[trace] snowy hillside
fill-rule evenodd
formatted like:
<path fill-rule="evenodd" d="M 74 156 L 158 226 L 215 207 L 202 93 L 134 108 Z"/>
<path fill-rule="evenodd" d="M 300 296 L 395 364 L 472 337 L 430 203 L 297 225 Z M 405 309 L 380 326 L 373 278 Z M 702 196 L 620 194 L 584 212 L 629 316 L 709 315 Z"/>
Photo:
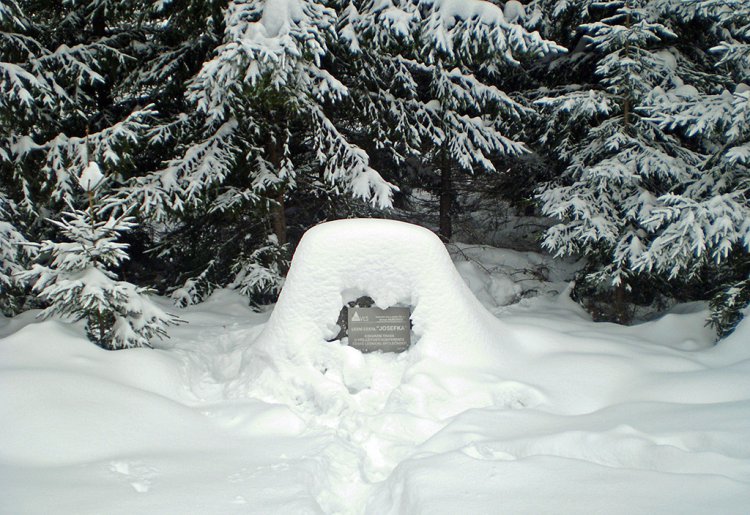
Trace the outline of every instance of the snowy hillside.
<path fill-rule="evenodd" d="M 333 222 L 310 231 L 299 246 L 281 298 L 272 312 L 253 313 L 238 293 L 220 289 L 207 302 L 178 311 L 188 324 L 168 329 L 171 337 L 157 350 L 104 351 L 87 341 L 81 324 L 35 320 L 33 311 L 0 322 L 0 513 L 17 514 L 235 514 L 339 513 L 344 514 L 693 513 L 744 514 L 750 502 L 750 323 L 746 320 L 730 337 L 713 346 L 714 335 L 704 325 L 706 310 L 702 304 L 681 305 L 659 320 L 629 327 L 593 322 L 564 292 L 569 271 L 539 254 L 463 245 L 447 250 L 431 232 L 401 223 L 372 220 Z M 330 342 L 341 305 L 366 292 L 382 307 L 399 304 L 413 307 L 413 347 L 404 354 L 362 354 L 341 342 Z M 174 310 L 165 299 L 160 306 Z"/>

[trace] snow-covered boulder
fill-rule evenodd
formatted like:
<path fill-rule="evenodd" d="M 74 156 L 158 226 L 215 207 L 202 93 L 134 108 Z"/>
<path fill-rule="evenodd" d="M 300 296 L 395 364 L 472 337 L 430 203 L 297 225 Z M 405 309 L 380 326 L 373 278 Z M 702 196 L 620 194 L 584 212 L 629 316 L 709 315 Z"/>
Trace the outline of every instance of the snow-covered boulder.
<path fill-rule="evenodd" d="M 286 398 L 300 405 L 310 401 L 321 411 L 338 411 L 354 405 L 367 411 L 376 409 L 389 399 L 418 407 L 422 401 L 416 398 L 428 393 L 430 404 L 441 404 L 439 411 L 450 410 L 450 398 L 478 391 L 473 386 L 477 381 L 497 385 L 501 383 L 497 375 L 507 361 L 513 340 L 501 323 L 489 314 L 471 292 L 457 271 L 441 241 L 429 230 L 403 222 L 373 219 L 335 221 L 319 225 L 305 234 L 295 253 L 287 279 L 273 314 L 262 333 L 244 355 L 243 376 L 233 385 L 245 394 L 249 389 L 256 395 L 277 401 Z M 381 309 L 396 305 L 412 306 L 413 345 L 404 355 L 376 353 L 367 356 L 339 341 L 328 342 L 338 333 L 337 319 L 342 306 L 362 295 L 369 295 Z M 495 403 L 491 388 L 482 387 L 478 405 Z"/>

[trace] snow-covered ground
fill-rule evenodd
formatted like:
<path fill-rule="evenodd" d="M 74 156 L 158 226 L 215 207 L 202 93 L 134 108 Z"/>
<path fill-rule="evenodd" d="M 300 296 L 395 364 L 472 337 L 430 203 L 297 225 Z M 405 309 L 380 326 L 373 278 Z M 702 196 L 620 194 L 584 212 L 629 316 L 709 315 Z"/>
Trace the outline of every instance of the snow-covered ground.
<path fill-rule="evenodd" d="M 629 327 L 594 322 L 565 295 L 569 268 L 538 254 L 466 245 L 451 246 L 451 257 L 429 232 L 395 222 L 346 222 L 319 225 L 300 245 L 285 289 L 273 312 L 253 313 L 235 291 L 219 290 L 205 303 L 178 311 L 189 323 L 172 329 L 158 350 L 103 351 L 87 341 L 80 324 L 35 320 L 33 312 L 0 322 L 0 514 L 190 514 L 275 513 L 416 514 L 676 513 L 746 514 L 750 505 L 750 322 L 743 323 L 732 336 L 714 346 L 702 304 L 681 305 L 658 320 Z M 407 304 L 413 306 L 414 346 L 406 354 L 362 354 L 338 342 L 328 342 L 342 304 L 366 292 L 380 305 Z"/>

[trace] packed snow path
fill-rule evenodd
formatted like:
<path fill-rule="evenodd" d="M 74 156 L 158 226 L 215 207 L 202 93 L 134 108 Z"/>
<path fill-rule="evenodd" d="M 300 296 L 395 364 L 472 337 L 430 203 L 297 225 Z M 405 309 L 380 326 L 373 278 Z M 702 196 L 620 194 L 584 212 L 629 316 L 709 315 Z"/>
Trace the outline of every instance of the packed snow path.
<path fill-rule="evenodd" d="M 441 294 L 445 305 L 470 311 L 471 323 L 452 333 L 452 311 L 433 319 L 427 313 L 415 327 L 417 343 L 408 353 L 362 355 L 338 343 L 321 341 L 334 329 L 327 321 L 300 331 L 293 323 L 296 301 L 309 293 L 318 258 L 330 267 L 332 256 L 315 257 L 325 238 L 307 246 L 310 271 L 289 280 L 301 280 L 279 303 L 273 315 L 252 313 L 236 293 L 220 290 L 207 303 L 179 312 L 190 324 L 172 330 L 172 339 L 161 349 L 105 352 L 86 342 L 80 325 L 35 321 L 30 312 L 0 325 L 0 513 L 129 513 L 340 513 L 344 514 L 491 513 L 746 513 L 750 498 L 750 324 L 745 323 L 729 338 L 713 348 L 699 306 L 687 306 L 657 321 L 629 328 L 593 323 L 565 296 L 532 299 L 504 308 L 499 301 L 519 293 L 496 263 L 530 266 L 540 257 L 492 249 L 464 249 L 479 265 L 462 262 L 458 267 L 472 290 L 500 319 L 495 322 L 453 274 L 437 247 L 403 267 L 420 266 L 438 283 L 453 285 Z M 342 296 L 329 306 L 317 296 L 311 300 L 321 320 L 335 320 L 340 301 L 374 287 L 366 281 L 345 292 L 346 272 L 321 277 L 321 290 Z M 431 292 L 399 276 L 400 285 L 381 285 L 386 303 L 429 304 Z M 392 259 L 412 253 L 419 236 L 406 233 Z M 342 257 L 340 270 L 364 265 L 364 253 Z M 278 334 L 291 326 L 296 338 Z M 498 350 L 488 350 L 489 340 L 495 338 Z"/>

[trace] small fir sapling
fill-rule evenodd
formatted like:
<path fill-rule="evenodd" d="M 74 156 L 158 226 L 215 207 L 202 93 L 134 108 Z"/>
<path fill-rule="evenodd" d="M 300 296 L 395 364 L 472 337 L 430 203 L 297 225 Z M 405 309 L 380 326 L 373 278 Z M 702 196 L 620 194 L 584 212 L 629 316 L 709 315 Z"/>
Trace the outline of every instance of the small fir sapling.
<path fill-rule="evenodd" d="M 45 318 L 55 316 L 86 320 L 86 332 L 91 341 L 104 348 L 112 350 L 139 347 L 151 347 L 150 342 L 154 337 L 165 338 L 167 326 L 182 322 L 176 316 L 166 313 L 148 297 L 149 290 L 124 281 L 118 281 L 113 269 L 129 258 L 126 251 L 128 245 L 117 241 L 121 235 L 135 227 L 134 218 L 125 213 L 117 217 L 111 215 L 104 220 L 95 203 L 95 192 L 105 179 L 98 165 L 91 161 L 78 178 L 79 185 L 87 193 L 89 201 L 88 210 L 78 210 L 69 202 L 61 220 L 50 220 L 68 241 L 60 242 L 45 240 L 38 247 L 38 254 L 46 260 L 45 264 L 38 263 L 22 274 L 34 281 L 33 289 L 50 305 L 40 314 Z"/>

